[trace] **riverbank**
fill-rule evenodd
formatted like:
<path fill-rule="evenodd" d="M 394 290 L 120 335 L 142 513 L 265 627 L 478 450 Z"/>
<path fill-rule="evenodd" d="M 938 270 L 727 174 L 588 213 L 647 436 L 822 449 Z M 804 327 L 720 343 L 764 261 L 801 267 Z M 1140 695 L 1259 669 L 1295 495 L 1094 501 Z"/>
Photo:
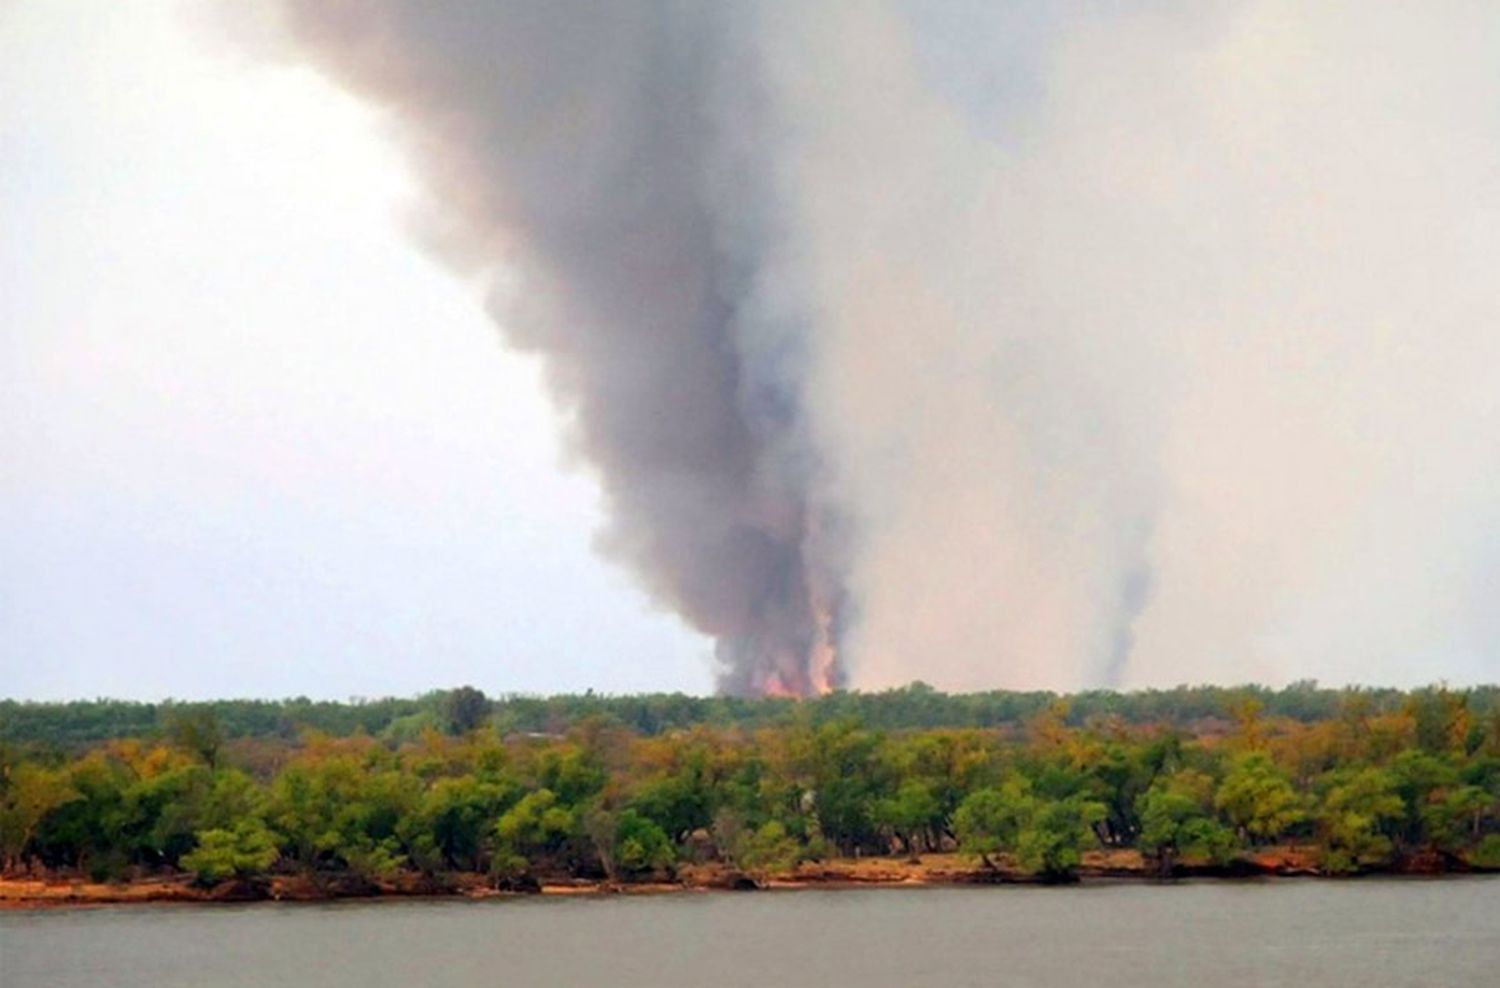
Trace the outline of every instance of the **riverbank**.
<path fill-rule="evenodd" d="M 554 896 L 679 893 L 696 891 L 764 888 L 779 889 L 1027 883 L 1037 881 L 1002 864 L 993 870 L 955 854 L 928 854 L 914 860 L 899 857 L 838 859 L 803 863 L 794 870 L 755 879 L 716 863 L 685 865 L 676 870 L 675 880 L 616 883 L 599 880 L 547 878 L 526 889 L 497 890 L 483 874 L 457 873 L 438 881 L 413 875 L 372 882 L 341 876 L 280 875 L 257 881 L 227 882 L 212 888 L 199 887 L 187 876 L 155 876 L 122 883 L 101 883 L 64 875 L 0 877 L 0 909 L 93 906 L 115 904 L 286 901 L 310 902 L 383 897 L 450 897 L 485 899 L 535 894 Z M 1280 846 L 1269 848 L 1225 866 L 1187 863 L 1174 869 L 1173 878 L 1326 877 L 1317 866 L 1314 847 Z M 1104 880 L 1156 882 L 1163 879 L 1155 864 L 1133 849 L 1088 852 L 1077 876 L 1081 882 Z M 1418 858 L 1394 867 L 1370 870 L 1367 874 L 1438 876 L 1463 873 L 1436 860 Z"/>

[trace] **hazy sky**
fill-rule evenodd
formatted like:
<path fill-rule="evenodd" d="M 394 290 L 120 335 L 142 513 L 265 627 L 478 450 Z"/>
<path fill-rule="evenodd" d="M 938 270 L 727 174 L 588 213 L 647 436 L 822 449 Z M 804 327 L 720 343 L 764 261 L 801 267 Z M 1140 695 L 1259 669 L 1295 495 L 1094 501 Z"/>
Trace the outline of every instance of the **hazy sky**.
<path fill-rule="evenodd" d="M 172 3 L 52 0 L 0 6 L 0 394 L 0 695 L 33 698 L 92 696 L 382 695 L 471 682 L 489 691 L 710 689 L 709 645 L 657 610 L 589 545 L 600 513 L 588 474 L 561 463 L 555 416 L 542 397 L 533 363 L 505 351 L 475 292 L 414 248 L 402 225 L 410 181 L 371 113 L 305 68 L 260 63 L 234 50 Z"/>
<path fill-rule="evenodd" d="M 713 650 L 745 659 L 740 689 L 807 688 L 781 673 L 813 670 L 870 689 L 922 678 L 945 688 L 1134 686 L 1210 681 L 1475 682 L 1500 672 L 1500 293 L 1500 9 L 1490 0 L 1333 6 L 1276 0 L 1126 4 L 899 0 L 814 4 L 439 4 L 126 0 L 0 0 L 0 696 L 400 695 L 467 682 L 491 691 L 713 689 Z M 575 419 L 565 423 L 544 397 L 539 364 L 504 348 L 505 337 L 538 348 Z M 285 6 L 284 34 L 263 16 Z"/>

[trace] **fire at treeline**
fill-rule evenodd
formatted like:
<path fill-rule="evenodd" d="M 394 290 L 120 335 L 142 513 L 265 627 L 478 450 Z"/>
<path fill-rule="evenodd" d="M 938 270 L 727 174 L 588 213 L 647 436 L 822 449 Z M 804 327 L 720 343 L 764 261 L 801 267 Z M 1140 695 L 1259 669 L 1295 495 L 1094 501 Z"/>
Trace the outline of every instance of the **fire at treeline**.
<path fill-rule="evenodd" d="M 532 888 L 554 881 L 673 882 L 706 868 L 756 884 L 850 857 L 900 860 L 944 855 L 977 875 L 1066 881 L 1100 861 L 1136 861 L 1143 874 L 1254 871 L 1279 860 L 1315 873 L 1500 869 L 1500 689 L 1332 690 L 1301 682 L 1285 689 L 1204 687 L 1140 692 L 943 694 L 921 684 L 874 694 L 838 692 L 815 700 L 580 695 L 491 699 L 470 686 L 414 698 L 333 703 L 308 701 L 0 703 L 0 848 L 6 875 L 121 880 L 177 875 L 206 887 L 268 883 L 280 876 L 377 888 Z"/>

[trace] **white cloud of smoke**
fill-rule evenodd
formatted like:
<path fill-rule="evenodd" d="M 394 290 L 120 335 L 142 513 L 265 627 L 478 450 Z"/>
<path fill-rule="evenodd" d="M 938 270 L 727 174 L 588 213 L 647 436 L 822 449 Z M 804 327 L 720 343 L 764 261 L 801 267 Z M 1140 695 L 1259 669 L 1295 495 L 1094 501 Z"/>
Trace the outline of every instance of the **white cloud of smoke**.
<path fill-rule="evenodd" d="M 927 681 L 951 688 L 1302 678 L 1420 681 L 1432 659 L 1481 679 L 1496 670 L 1500 454 L 1500 74 L 1500 9 L 1489 3 L 1314 5 L 1281 2 L 1115 5 L 863 3 L 372 3 L 289 3 L 287 25 L 300 53 L 388 111 L 429 184 L 429 234 L 452 259 L 493 279 L 494 310 L 512 342 L 543 354 L 579 451 L 598 467 L 614 520 L 602 541 L 661 601 L 719 640 L 726 689 L 754 692 Z"/>

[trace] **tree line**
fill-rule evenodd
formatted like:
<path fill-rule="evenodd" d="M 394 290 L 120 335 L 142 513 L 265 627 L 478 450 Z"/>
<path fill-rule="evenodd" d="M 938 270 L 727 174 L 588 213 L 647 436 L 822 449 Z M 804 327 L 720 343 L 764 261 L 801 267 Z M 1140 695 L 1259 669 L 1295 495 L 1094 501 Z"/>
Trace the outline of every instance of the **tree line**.
<path fill-rule="evenodd" d="M 702 725 L 750 728 L 787 725 L 801 719 L 823 724 L 853 717 L 874 730 L 971 727 L 990 728 L 1021 724 L 1064 699 L 1055 693 L 1004 691 L 946 694 L 920 682 L 879 692 L 838 692 L 811 700 L 658 694 L 615 696 L 593 693 L 546 696 L 510 695 L 483 699 L 478 715 L 504 732 L 562 732 L 589 718 L 607 718 L 646 736 Z M 0 699 L 0 741 L 78 747 L 113 738 L 160 738 L 184 713 L 211 711 L 225 737 L 277 737 L 290 741 L 309 729 L 340 738 L 358 733 L 401 739 L 414 737 L 429 728 L 450 731 L 472 725 L 455 719 L 455 700 L 472 687 L 407 698 L 352 699 L 346 702 L 307 699 L 138 702 L 106 699 L 58 703 Z M 1401 710 L 1409 698 L 1403 691 L 1386 688 L 1323 688 L 1309 679 L 1276 690 L 1261 686 L 1186 686 L 1130 692 L 1090 691 L 1067 696 L 1067 723 L 1076 727 L 1100 716 L 1116 717 L 1130 724 L 1166 724 L 1194 730 L 1200 721 L 1224 718 L 1235 706 L 1252 699 L 1270 716 L 1306 722 L 1329 719 L 1353 701 L 1381 714 Z M 1478 709 L 1500 702 L 1500 686 L 1486 686 L 1464 691 Z"/>
<path fill-rule="evenodd" d="M 306 708 L 339 719 L 340 731 L 281 721 L 289 705 L 179 704 L 157 706 L 132 735 L 80 740 L 81 710 L 114 717 L 112 705 L 11 705 L 67 714 L 8 723 L 0 752 L 0 866 L 9 872 L 49 870 L 104 879 L 187 872 L 205 885 L 284 874 L 375 883 L 403 878 L 439 886 L 465 874 L 517 889 L 557 876 L 625 881 L 669 878 L 685 864 L 711 862 L 758 879 L 828 858 L 958 852 L 980 869 L 1067 880 L 1091 850 L 1135 850 L 1165 875 L 1189 866 L 1229 867 L 1275 848 L 1297 847 L 1325 873 L 1342 873 L 1420 865 L 1429 870 L 1500 868 L 1500 706 L 1494 690 L 1328 691 L 1311 687 L 1113 694 L 943 694 L 919 685 L 882 694 L 842 694 L 816 701 L 583 697 L 493 701 L 469 687 L 389 704 L 365 723 L 360 703 Z M 1004 697 L 1021 698 L 1005 716 L 979 725 L 968 720 Z M 39 725 L 67 727 L 49 736 Z"/>

